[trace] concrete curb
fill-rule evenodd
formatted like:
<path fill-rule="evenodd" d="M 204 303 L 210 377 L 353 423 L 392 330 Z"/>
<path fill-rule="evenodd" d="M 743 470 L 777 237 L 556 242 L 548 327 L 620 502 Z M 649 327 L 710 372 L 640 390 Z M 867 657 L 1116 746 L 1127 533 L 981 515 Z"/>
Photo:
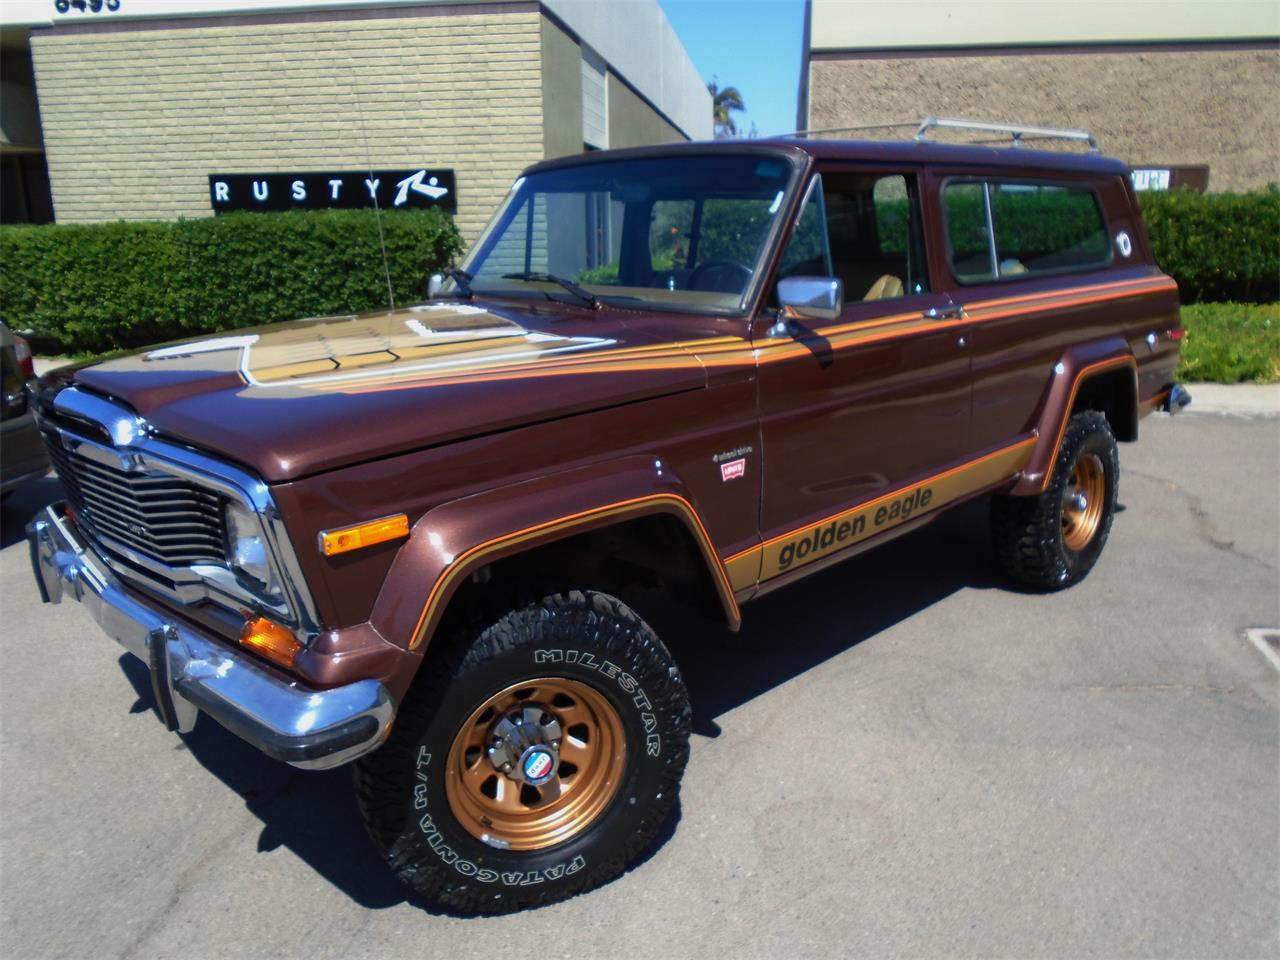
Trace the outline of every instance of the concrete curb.
<path fill-rule="evenodd" d="M 1223 384 L 1207 383 L 1190 383 L 1185 385 L 1192 397 L 1192 403 L 1185 409 L 1185 413 L 1208 413 L 1253 416 L 1280 416 L 1280 384 Z"/>

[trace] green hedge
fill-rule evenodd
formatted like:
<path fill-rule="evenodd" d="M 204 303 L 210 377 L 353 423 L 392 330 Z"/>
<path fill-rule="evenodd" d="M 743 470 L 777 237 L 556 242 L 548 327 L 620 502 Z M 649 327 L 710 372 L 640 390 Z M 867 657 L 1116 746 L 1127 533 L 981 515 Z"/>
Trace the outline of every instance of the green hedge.
<path fill-rule="evenodd" d="M 387 302 L 377 223 L 372 211 L 322 211 L 266 215 L 240 214 L 172 222 L 123 222 L 89 225 L 0 227 L 0 320 L 78 353 L 105 351 L 302 316 L 377 308 Z M 1206 301 L 1272 302 L 1280 299 L 1280 189 L 1275 186 L 1245 194 L 1147 193 L 1139 195 L 1158 264 L 1178 281 L 1184 304 Z M 419 300 L 424 275 L 449 263 L 462 249 L 461 239 L 449 218 L 438 212 L 383 212 L 383 228 L 393 289 L 399 302 Z M 729 230 L 727 242 L 744 231 Z"/>
<path fill-rule="evenodd" d="M 1249 381 L 1264 383 L 1280 381 L 1280 304 L 1205 303 L 1186 306 L 1182 308 L 1182 321 L 1188 334 L 1183 343 L 1178 378 L 1184 382 L 1203 381 L 1230 383 Z"/>
<path fill-rule="evenodd" d="M 354 210 L 231 215 L 169 222 L 120 222 L 88 225 L 6 226 L 0 229 L 0 318 L 12 328 L 29 330 L 73 353 L 99 352 L 311 315 L 374 309 L 387 304 L 387 283 L 374 211 Z M 438 211 L 383 211 L 382 224 L 392 287 L 398 302 L 419 302 L 426 274 L 448 264 L 463 248 L 453 221 Z"/>
<path fill-rule="evenodd" d="M 1274 184 L 1263 190 L 1240 194 L 1226 193 L 1200 194 L 1185 190 L 1140 193 L 1140 201 L 1158 266 L 1177 280 L 1183 303 L 1226 301 L 1265 303 L 1280 300 L 1280 189 Z"/>

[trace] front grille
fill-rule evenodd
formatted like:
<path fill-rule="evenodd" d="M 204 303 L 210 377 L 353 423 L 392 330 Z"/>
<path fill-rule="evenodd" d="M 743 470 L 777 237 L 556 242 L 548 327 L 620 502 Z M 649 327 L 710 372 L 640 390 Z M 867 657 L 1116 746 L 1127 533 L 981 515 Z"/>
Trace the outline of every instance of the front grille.
<path fill-rule="evenodd" d="M 222 563 L 225 555 L 221 500 L 219 495 L 183 479 L 159 472 L 129 471 L 94 460 L 66 448 L 57 434 L 49 430 L 45 437 L 57 473 L 81 524 L 100 539 L 113 541 L 168 567 L 180 567 L 202 562 Z"/>

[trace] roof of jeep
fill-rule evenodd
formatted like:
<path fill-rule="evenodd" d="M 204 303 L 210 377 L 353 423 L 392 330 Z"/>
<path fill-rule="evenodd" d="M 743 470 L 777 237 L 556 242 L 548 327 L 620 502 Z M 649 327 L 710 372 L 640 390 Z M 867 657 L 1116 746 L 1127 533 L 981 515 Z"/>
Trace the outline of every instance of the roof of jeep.
<path fill-rule="evenodd" d="M 1124 161 L 1094 153 L 1037 150 L 1029 147 L 1000 147 L 907 140 L 883 141 L 853 140 L 819 140 L 804 138 L 780 137 L 745 141 L 699 141 L 584 153 L 540 162 L 529 167 L 525 173 L 615 160 L 753 153 L 769 153 L 786 155 L 799 162 L 806 154 L 820 160 L 870 161 L 897 164 L 1006 167 L 1012 172 L 1061 171 L 1110 175 L 1127 174 L 1128 168 Z"/>

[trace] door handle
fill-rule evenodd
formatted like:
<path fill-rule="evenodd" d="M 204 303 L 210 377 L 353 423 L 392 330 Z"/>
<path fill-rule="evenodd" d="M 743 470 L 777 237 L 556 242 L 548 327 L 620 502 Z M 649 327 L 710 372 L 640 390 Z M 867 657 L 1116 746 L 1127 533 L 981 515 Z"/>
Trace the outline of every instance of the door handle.
<path fill-rule="evenodd" d="M 932 307 L 925 310 L 922 315 L 926 319 L 938 321 L 952 319 L 963 319 L 967 316 L 962 305 L 958 304 L 952 304 L 941 307 Z"/>

